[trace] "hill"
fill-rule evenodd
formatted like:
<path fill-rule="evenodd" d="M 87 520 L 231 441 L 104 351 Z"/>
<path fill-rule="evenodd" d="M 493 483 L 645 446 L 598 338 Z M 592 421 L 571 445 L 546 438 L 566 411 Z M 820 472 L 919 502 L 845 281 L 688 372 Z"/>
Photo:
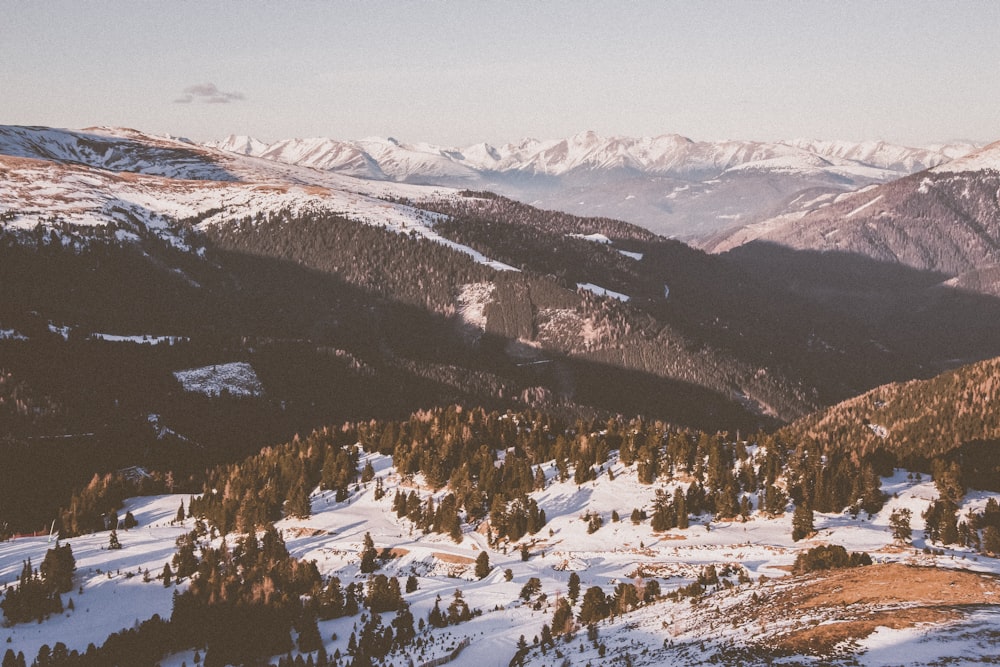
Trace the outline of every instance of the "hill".
<path fill-rule="evenodd" d="M 996 489 L 1000 471 L 1000 426 L 996 416 L 1000 402 L 1000 359 L 991 359 L 944 373 L 932 379 L 889 384 L 801 419 L 781 430 L 780 435 L 790 441 L 813 440 L 829 451 L 851 451 L 862 457 L 880 453 L 891 457 L 898 464 L 930 472 L 932 462 L 953 464 L 960 483 L 979 488 Z"/>
<path fill-rule="evenodd" d="M 780 660 L 844 664 L 877 662 L 888 646 L 906 646 L 909 665 L 995 657 L 997 561 L 968 546 L 931 543 L 922 516 L 939 496 L 933 484 L 901 469 L 880 481 L 889 497 L 882 509 L 855 517 L 850 511 L 815 512 L 814 534 L 794 542 L 786 500 L 777 514 L 765 510 L 774 443 L 729 443 L 694 433 L 663 433 L 660 425 L 616 422 L 566 423 L 542 414 L 491 414 L 451 409 L 413 415 L 406 423 L 343 424 L 262 452 L 238 465 L 215 468 L 197 496 L 179 494 L 127 499 L 119 510 L 139 524 L 117 532 L 117 550 L 107 529 L 63 540 L 75 556 L 76 571 L 58 614 L 0 629 L 13 653 L 44 654 L 58 667 L 76 650 L 103 665 L 128 655 L 134 664 L 224 663 L 236 656 L 281 664 L 322 655 L 382 664 L 453 657 L 458 665 L 548 664 L 554 658 L 574 666 L 603 662 L 692 665 L 716 662 L 761 665 Z M 658 523 L 681 516 L 671 498 L 697 496 L 699 488 L 722 490 L 711 476 L 732 474 L 752 508 L 727 520 L 723 506 L 688 506 L 683 526 Z M 40 563 L 54 544 L 42 536 L 0 543 L 0 579 L 15 587 L 25 559 Z M 788 575 L 789 571 L 834 549 L 866 552 L 883 564 Z M 962 516 L 989 516 L 997 495 L 971 492 L 959 500 Z M 893 517 L 905 509 L 913 518 L 913 542 L 893 538 Z M 477 514 L 477 490 L 494 495 L 488 514 Z M 648 451 L 660 450 L 662 467 L 649 480 Z M 520 468 L 534 459 L 542 462 L 524 480 Z M 446 482 L 432 471 L 457 462 Z M 758 470 L 758 492 L 743 491 Z M 527 488 L 526 492 L 490 492 L 493 487 Z M 792 473 L 780 472 L 774 483 L 792 482 Z M 272 508 L 252 519 L 256 502 Z M 253 614 L 252 634 L 239 621 Z"/>

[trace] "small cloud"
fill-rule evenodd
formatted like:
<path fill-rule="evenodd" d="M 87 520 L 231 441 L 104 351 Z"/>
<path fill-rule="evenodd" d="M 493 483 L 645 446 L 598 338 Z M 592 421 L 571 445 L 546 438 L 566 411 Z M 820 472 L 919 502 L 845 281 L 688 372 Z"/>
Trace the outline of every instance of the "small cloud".
<path fill-rule="evenodd" d="M 222 91 L 213 83 L 204 83 L 190 86 L 184 89 L 182 96 L 174 100 L 174 103 L 187 104 L 197 101 L 204 103 L 217 104 L 224 104 L 245 99 L 244 94 L 239 92 L 228 92 Z"/>

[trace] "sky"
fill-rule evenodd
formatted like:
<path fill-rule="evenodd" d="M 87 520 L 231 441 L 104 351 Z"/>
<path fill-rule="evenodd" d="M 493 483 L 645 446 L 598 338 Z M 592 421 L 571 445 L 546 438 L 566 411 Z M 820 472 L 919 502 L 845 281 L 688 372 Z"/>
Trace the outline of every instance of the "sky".
<path fill-rule="evenodd" d="M 375 136 L 452 146 L 565 137 L 590 129 L 604 135 L 653 136 L 675 132 L 698 140 L 803 138 L 890 141 L 912 145 L 958 140 L 1000 140 L 1000 1 L 765 2 L 661 1 L 486 2 L 466 1 L 189 2 L 0 0 L 0 123 L 77 128 L 110 124 L 204 141 L 242 133 L 267 141 L 320 136 L 353 139 Z"/>

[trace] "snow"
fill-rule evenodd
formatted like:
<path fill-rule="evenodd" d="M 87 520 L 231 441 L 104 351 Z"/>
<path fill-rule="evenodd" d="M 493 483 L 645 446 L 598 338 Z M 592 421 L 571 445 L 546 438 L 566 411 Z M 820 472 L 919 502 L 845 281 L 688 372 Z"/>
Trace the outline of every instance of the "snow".
<path fill-rule="evenodd" d="M 19 340 L 21 341 L 28 340 L 28 338 L 14 329 L 6 329 L 0 328 L 0 340 Z"/>
<path fill-rule="evenodd" d="M 466 284 L 462 286 L 456 299 L 458 316 L 469 327 L 480 332 L 485 332 L 487 324 L 486 308 L 493 300 L 493 295 L 495 291 L 495 284 L 482 282 Z"/>
<path fill-rule="evenodd" d="M 1000 171 L 1000 142 L 995 142 L 959 158 L 936 167 L 932 171 L 938 173 L 955 173 L 969 171 Z"/>
<path fill-rule="evenodd" d="M 201 251 L 188 245 L 176 224 L 183 219 L 198 218 L 200 228 L 285 209 L 298 213 L 330 213 L 399 233 L 413 234 L 450 247 L 497 271 L 518 270 L 445 238 L 431 228 L 441 216 L 386 199 L 418 201 L 456 196 L 456 190 L 361 179 L 247 155 L 185 145 L 182 158 L 165 151 L 174 150 L 177 143 L 125 130 L 99 130 L 101 138 L 113 144 L 119 160 L 110 172 L 106 161 L 76 146 L 84 144 L 85 133 L 0 126 L 0 164 L 6 176 L 0 182 L 0 200 L 13 218 L 0 223 L 11 229 L 31 231 L 39 224 L 58 230 L 57 222 L 79 227 L 114 226 L 118 242 L 137 242 L 144 233 L 151 233 L 183 251 Z M 67 163 L 24 158 L 38 156 L 38 144 L 48 146 L 42 156 Z M 157 160 L 136 158 L 150 153 Z M 96 170 L 86 164 L 104 167 Z"/>
<path fill-rule="evenodd" d="M 358 140 L 346 140 L 323 137 L 281 140 L 267 146 L 249 137 L 233 136 L 206 145 L 242 155 L 251 155 L 321 170 L 363 177 L 401 181 L 419 178 L 441 178 L 468 181 L 495 173 L 515 172 L 560 176 L 577 171 L 628 169 L 650 174 L 685 174 L 742 169 L 811 172 L 826 171 L 834 174 L 884 180 L 939 165 L 976 148 L 971 144 L 945 144 L 923 147 L 910 147 L 878 142 L 858 142 L 799 140 L 772 143 L 748 141 L 699 142 L 674 134 L 651 137 L 602 136 L 590 130 L 567 138 L 543 140 L 526 139 L 496 147 L 483 142 L 460 148 L 438 146 L 422 142 L 408 143 L 391 138 L 372 137 Z"/>
<path fill-rule="evenodd" d="M 636 252 L 632 252 L 618 249 L 617 251 L 621 254 L 634 260 L 641 261 L 643 257 L 643 253 Z"/>
<path fill-rule="evenodd" d="M 883 195 L 879 195 L 866 203 L 856 208 L 847 214 L 845 218 L 849 219 L 864 210 L 873 205 L 882 199 Z"/>
<path fill-rule="evenodd" d="M 1000 573 L 1000 561 L 988 558 L 973 560 L 970 552 L 949 547 L 942 556 L 919 553 L 924 541 L 916 537 L 913 549 L 899 549 L 892 541 L 887 518 L 899 507 L 912 510 L 915 537 L 924 529 L 920 515 L 938 494 L 932 482 L 900 470 L 883 481 L 883 490 L 892 496 L 875 516 L 816 513 L 816 536 L 796 543 L 791 540 L 791 513 L 771 518 L 756 513 L 747 521 L 710 521 L 710 516 L 694 516 L 689 529 L 652 533 L 648 520 L 634 526 L 628 518 L 633 507 L 650 510 L 657 488 L 687 487 L 682 481 L 639 484 L 635 466 L 624 467 L 613 453 L 610 463 L 597 470 L 597 479 L 581 485 L 558 481 L 554 463 L 542 464 L 547 488 L 531 494 L 548 516 L 548 525 L 528 540 L 532 556 L 522 562 L 517 545 L 490 547 L 483 535 L 466 526 L 460 544 L 443 535 L 424 534 L 390 510 L 396 488 L 414 489 L 424 498 L 432 494 L 419 477 L 404 483 L 386 455 L 366 454 L 360 464 L 371 463 L 387 494 L 375 501 L 373 480 L 339 503 L 332 492 L 315 490 L 311 495 L 312 517 L 277 522 L 292 556 L 315 561 L 322 576 L 335 574 L 345 581 L 364 580 L 357 569 L 364 533 L 372 534 L 377 548 L 393 547 L 401 556 L 385 563 L 381 571 L 390 576 L 417 575 L 420 589 L 406 596 L 416 618 L 426 617 L 439 594 L 445 602 L 459 586 L 469 604 L 484 614 L 467 623 L 434 633 L 456 643 L 467 637 L 472 642 L 453 665 L 507 666 L 520 634 L 530 640 L 551 620 L 556 597 L 565 594 L 570 572 L 580 575 L 582 589 L 597 585 L 609 592 L 616 583 L 633 581 L 640 569 L 668 592 L 693 581 L 707 563 L 742 565 L 753 583 L 713 594 L 708 604 L 662 601 L 599 624 L 599 641 L 608 646 L 608 659 L 618 651 L 631 650 L 637 664 L 703 665 L 724 644 L 756 638 L 757 625 L 718 624 L 716 607 L 724 617 L 760 589 L 764 577 L 782 582 L 797 554 L 818 544 L 842 544 L 851 551 L 866 550 L 879 560 Z M 107 532 L 69 539 L 78 567 L 71 594 L 76 609 L 43 622 L 0 628 L 0 643 L 33 657 L 41 645 L 61 642 L 78 651 L 155 614 L 169 617 L 174 586 L 166 588 L 156 579 L 143 583 L 143 570 L 156 577 L 173 554 L 175 539 L 193 527 L 192 518 L 175 525 L 173 519 L 186 494 L 129 499 L 121 513 L 132 511 L 140 527 L 118 533 L 124 549 L 109 552 Z M 861 665 L 896 665 L 904 650 L 907 664 L 944 664 L 947 657 L 973 658 L 996 653 L 988 638 L 1000 628 L 1000 610 L 980 607 L 952 625 L 921 626 L 900 630 L 881 629 L 857 643 Z M 26 557 L 39 564 L 51 544 L 45 536 L 0 543 L 0 582 L 14 581 Z M 344 651 L 356 617 L 319 622 L 328 652 Z M 582 630 L 564 652 L 570 665 L 604 664 Z M 547 600 L 538 611 L 520 600 L 519 591 L 529 577 L 539 577 Z M 474 579 L 472 561 L 485 549 L 494 569 L 483 581 Z M 961 511 L 981 506 L 996 493 L 970 492 Z M 164 667 L 193 664 L 191 650 L 163 659 Z M 591 534 L 582 516 L 591 510 L 603 516 L 604 526 Z M 535 651 L 528 664 L 552 664 Z M 509 567 L 514 579 L 507 583 L 501 573 Z M 623 520 L 610 520 L 615 509 Z M 788 623 L 809 622 L 804 616 Z M 447 489 L 434 494 L 439 501 Z"/>
<path fill-rule="evenodd" d="M 606 235 L 599 233 L 593 233 L 591 234 L 569 234 L 570 237 L 586 240 L 598 243 L 610 245 L 612 242 Z"/>
<path fill-rule="evenodd" d="M 201 393 L 210 396 L 218 396 L 224 391 L 233 396 L 257 396 L 263 394 L 263 388 L 252 366 L 245 362 L 233 362 L 178 371 L 174 372 L 174 376 L 186 391 Z"/>
<path fill-rule="evenodd" d="M 577 283 L 577 288 L 589 291 L 595 294 L 620 300 L 626 302 L 632 298 L 627 295 L 610 290 L 591 283 Z"/>
<path fill-rule="evenodd" d="M 97 340 L 101 340 L 109 342 L 127 342 L 139 344 L 155 346 L 163 343 L 172 344 L 188 341 L 188 337 L 164 335 L 151 335 L 147 334 L 139 335 L 121 335 L 101 333 L 92 333 L 89 338 Z"/>

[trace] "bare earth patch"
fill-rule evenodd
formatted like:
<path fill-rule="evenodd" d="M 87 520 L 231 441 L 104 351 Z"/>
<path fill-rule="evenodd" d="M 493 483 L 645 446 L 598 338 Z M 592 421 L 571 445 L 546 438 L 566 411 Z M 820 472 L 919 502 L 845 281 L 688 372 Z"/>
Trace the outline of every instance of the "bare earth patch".
<path fill-rule="evenodd" d="M 467 565 L 475 563 L 475 559 L 455 554 L 440 552 L 433 552 L 433 557 L 443 562 L 453 564 Z"/>
<path fill-rule="evenodd" d="M 878 627 L 905 629 L 921 624 L 941 623 L 959 617 L 962 607 L 970 605 L 995 604 L 1000 600 L 1000 581 L 997 577 L 958 570 L 914 567 L 898 564 L 885 564 L 836 571 L 781 590 L 761 605 L 760 620 L 765 622 L 794 615 L 809 620 L 770 640 L 770 644 L 785 653 L 829 655 L 842 645 L 867 637 Z"/>

